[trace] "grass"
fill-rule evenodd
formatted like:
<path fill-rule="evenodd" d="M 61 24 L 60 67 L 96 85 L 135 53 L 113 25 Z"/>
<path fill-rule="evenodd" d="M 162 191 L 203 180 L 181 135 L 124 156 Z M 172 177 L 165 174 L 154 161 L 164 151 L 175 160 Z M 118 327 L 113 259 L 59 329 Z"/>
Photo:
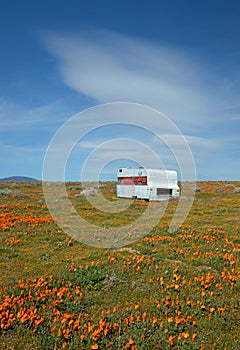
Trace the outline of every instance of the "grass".
<path fill-rule="evenodd" d="M 196 195 L 192 208 L 183 225 L 175 233 L 169 233 L 168 228 L 177 206 L 177 201 L 170 201 L 162 219 L 146 236 L 123 248 L 107 249 L 92 247 L 76 241 L 66 235 L 52 219 L 45 204 L 40 184 L 21 183 L 17 189 L 28 196 L 24 198 L 0 197 L 0 284 L 0 343 L 2 349 L 138 349 L 214 349 L 219 350 L 240 348 L 239 296 L 240 204 L 240 194 L 234 193 L 234 187 L 240 187 L 240 183 L 214 182 L 200 182 L 196 185 L 200 190 Z M 163 203 L 134 202 L 129 208 L 119 215 L 100 212 L 87 202 L 85 198 L 74 196 L 79 192 L 80 184 L 67 184 L 69 197 L 77 211 L 87 220 L 101 227 L 125 225 L 143 214 L 151 205 L 163 210 Z M 101 189 L 105 198 L 114 202 L 115 198 L 114 183 L 103 183 Z M 0 189 L 7 186 L 2 184 Z"/>

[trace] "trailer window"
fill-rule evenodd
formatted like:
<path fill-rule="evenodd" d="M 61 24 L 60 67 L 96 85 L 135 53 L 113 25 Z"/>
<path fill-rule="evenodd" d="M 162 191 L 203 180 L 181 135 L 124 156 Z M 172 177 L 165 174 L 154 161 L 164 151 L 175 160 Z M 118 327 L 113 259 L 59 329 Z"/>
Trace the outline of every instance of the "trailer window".
<path fill-rule="evenodd" d="M 145 175 L 143 178 L 142 176 L 142 181 L 144 185 L 147 185 L 147 177 Z"/>
<path fill-rule="evenodd" d="M 124 182 L 124 178 L 118 178 L 118 182 L 119 184 L 123 184 Z"/>
<path fill-rule="evenodd" d="M 158 196 L 163 195 L 172 195 L 172 189 L 161 188 L 157 188 L 157 194 Z"/>

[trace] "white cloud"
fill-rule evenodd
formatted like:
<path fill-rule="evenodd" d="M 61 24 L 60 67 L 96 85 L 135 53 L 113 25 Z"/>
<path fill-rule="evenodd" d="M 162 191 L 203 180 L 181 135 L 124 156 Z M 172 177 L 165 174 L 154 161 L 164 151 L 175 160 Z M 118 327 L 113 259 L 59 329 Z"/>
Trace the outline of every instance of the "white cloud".
<path fill-rule="evenodd" d="M 62 101 L 55 101 L 47 104 L 34 107 L 30 108 L 31 107 L 26 108 L 11 101 L 1 96 L 0 101 L 0 132 L 9 131 L 14 131 L 14 128 L 19 128 L 16 131 L 20 129 L 32 129 L 41 127 L 45 129 L 53 126 L 65 120 L 67 115 L 65 106 Z"/>
<path fill-rule="evenodd" d="M 196 150 L 203 149 L 205 152 L 206 148 L 208 150 L 214 150 L 218 149 L 219 145 L 219 143 L 217 140 L 209 139 L 202 137 L 190 135 L 184 135 L 184 136 L 172 134 L 162 134 L 158 136 L 160 140 L 167 143 L 168 144 L 172 145 L 173 148 L 181 148 L 183 147 L 183 143 L 182 141 L 183 137 L 184 137 L 192 150 Z"/>
<path fill-rule="evenodd" d="M 199 122 L 213 100 L 207 94 L 204 77 L 210 75 L 193 56 L 188 55 L 182 50 L 147 42 L 141 39 L 132 38 L 106 31 L 99 31 L 95 34 L 83 33 L 79 37 L 49 33 L 45 37 L 45 43 L 48 50 L 56 57 L 63 80 L 69 87 L 92 98 L 97 102 L 128 101 L 145 104 L 157 108 L 161 111 L 168 114 L 177 122 Z"/>
<path fill-rule="evenodd" d="M 5 155 L 7 154 L 11 154 L 15 156 L 18 155 L 24 156 L 32 154 L 42 153 L 45 152 L 45 148 L 43 147 L 35 147 L 31 145 L 32 146 L 22 146 L 10 144 L 6 144 L 0 143 L 1 151 L 5 153 Z"/>

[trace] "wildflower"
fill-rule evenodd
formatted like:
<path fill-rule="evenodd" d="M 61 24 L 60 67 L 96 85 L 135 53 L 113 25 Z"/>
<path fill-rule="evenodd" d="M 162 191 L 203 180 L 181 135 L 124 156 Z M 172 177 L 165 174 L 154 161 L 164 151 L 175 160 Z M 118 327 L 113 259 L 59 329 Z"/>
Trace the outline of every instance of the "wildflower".
<path fill-rule="evenodd" d="M 114 323 L 113 326 L 114 330 L 117 330 L 119 327 L 120 326 L 116 323 Z"/>
<path fill-rule="evenodd" d="M 173 336 L 171 335 L 168 340 L 169 345 L 173 345 L 175 337 L 176 336 Z"/>
<path fill-rule="evenodd" d="M 193 343 L 195 339 L 197 335 L 198 334 L 194 333 L 192 335 L 191 341 L 192 340 Z"/>
<path fill-rule="evenodd" d="M 157 317 L 153 317 L 152 320 L 153 325 L 155 325 L 157 323 L 158 319 Z"/>
<path fill-rule="evenodd" d="M 99 348 L 97 344 L 93 344 L 91 348 L 91 350 L 94 350 Z"/>

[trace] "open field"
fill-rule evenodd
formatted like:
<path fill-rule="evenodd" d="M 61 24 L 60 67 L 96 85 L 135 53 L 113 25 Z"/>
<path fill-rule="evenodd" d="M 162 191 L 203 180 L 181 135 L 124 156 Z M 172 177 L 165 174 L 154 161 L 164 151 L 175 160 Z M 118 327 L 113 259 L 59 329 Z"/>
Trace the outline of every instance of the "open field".
<path fill-rule="evenodd" d="M 0 190 L 9 188 L 12 194 L 3 193 L 0 199 L 0 337 L 1 349 L 73 349 L 132 349 L 193 349 L 235 350 L 240 348 L 240 320 L 239 315 L 240 275 L 239 262 L 240 240 L 240 194 L 236 189 L 240 187 L 240 182 L 199 182 L 193 206 L 183 225 L 174 233 L 168 233 L 168 227 L 177 205 L 177 200 L 169 201 L 167 209 L 159 224 L 145 237 L 122 249 L 102 249 L 82 244 L 68 237 L 56 224 L 49 213 L 44 200 L 41 183 L 0 184 Z M 82 197 L 78 196 L 81 186 L 77 183 L 67 184 L 69 196 L 76 209 L 85 219 L 102 227 L 123 225 L 139 216 L 147 209 L 149 204 L 141 201 L 136 202 L 122 214 L 110 214 L 97 211 Z M 103 195 L 111 201 L 115 198 L 115 185 L 111 183 L 103 183 L 101 189 Z M 164 203 L 149 203 L 161 209 Z"/>

